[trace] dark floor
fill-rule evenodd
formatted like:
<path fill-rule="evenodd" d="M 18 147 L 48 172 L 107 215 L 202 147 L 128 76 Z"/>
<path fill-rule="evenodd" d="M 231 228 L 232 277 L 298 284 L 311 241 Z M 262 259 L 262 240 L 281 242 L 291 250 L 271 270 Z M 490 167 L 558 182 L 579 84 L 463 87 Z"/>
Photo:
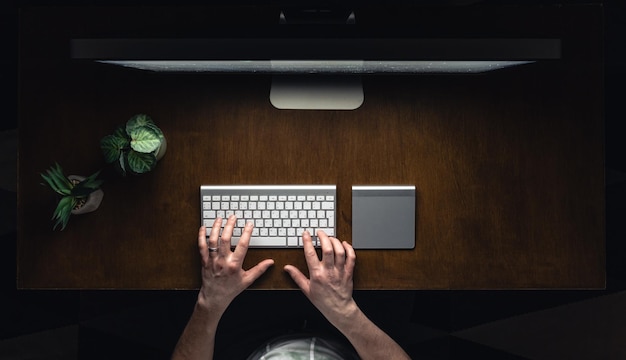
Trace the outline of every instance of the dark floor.
<path fill-rule="evenodd" d="M 388 291 L 356 292 L 354 296 L 367 314 L 396 340 L 416 359 L 626 359 L 626 156 L 624 121 L 626 117 L 619 89 L 626 79 L 623 33 L 626 26 L 624 6 L 609 1 L 607 15 L 606 113 L 607 185 L 606 189 L 607 265 L 607 291 Z M 0 280 L 0 359 L 73 359 L 168 358 L 190 314 L 196 295 L 194 291 L 17 291 L 15 287 L 16 221 L 16 114 L 16 95 L 2 98 L 2 109 L 8 109 L 9 116 L 0 121 L 0 239 L 2 246 Z M 265 339 L 277 334 L 302 330 L 331 333 L 335 332 L 298 291 L 247 291 L 237 298 L 225 315 L 218 333 L 217 359 L 241 359 Z M 2 57 L 2 84 L 16 84 L 17 78 L 11 69 L 13 59 Z M 2 9 L 2 20 L 14 15 L 13 9 Z M 2 23 L 4 31 L 13 25 L 13 17 Z"/>

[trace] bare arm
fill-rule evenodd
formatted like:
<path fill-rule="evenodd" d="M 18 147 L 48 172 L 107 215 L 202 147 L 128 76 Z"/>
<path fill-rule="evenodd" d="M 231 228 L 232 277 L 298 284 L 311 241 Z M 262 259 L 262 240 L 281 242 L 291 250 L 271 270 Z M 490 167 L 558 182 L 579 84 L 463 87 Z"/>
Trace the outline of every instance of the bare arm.
<path fill-rule="evenodd" d="M 310 280 L 300 270 L 289 264 L 284 268 L 309 299 L 320 311 L 352 344 L 362 359 L 411 359 L 399 345 L 365 316 L 352 297 L 353 285 L 353 272 L 355 265 L 356 255 L 352 246 L 320 231 L 318 235 L 321 243 L 322 253 L 322 260 L 320 261 L 311 240 L 310 234 L 305 232 L 303 236 L 305 258 L 309 269 Z"/>
<path fill-rule="evenodd" d="M 188 359 L 213 359 L 216 331 L 220 319 L 233 299 L 249 286 L 273 264 L 273 260 L 266 259 L 247 271 L 243 270 L 242 266 L 247 250 L 253 225 L 247 224 L 235 250 L 231 251 L 230 241 L 236 218 L 232 215 L 225 226 L 220 240 L 220 230 L 222 219 L 218 218 L 211 230 L 208 245 L 206 239 L 206 229 L 201 226 L 198 236 L 198 245 L 202 261 L 202 284 L 193 313 L 177 344 L 172 357 L 173 360 Z"/>

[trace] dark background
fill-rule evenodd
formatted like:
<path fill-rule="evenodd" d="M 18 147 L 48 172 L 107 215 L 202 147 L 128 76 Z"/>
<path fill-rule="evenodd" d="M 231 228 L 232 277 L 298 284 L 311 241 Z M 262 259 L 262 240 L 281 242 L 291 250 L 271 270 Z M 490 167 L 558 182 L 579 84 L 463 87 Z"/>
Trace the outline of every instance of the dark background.
<path fill-rule="evenodd" d="M 624 122 L 625 115 L 621 89 L 626 79 L 626 41 L 626 2 L 614 0 L 594 3 L 603 4 L 605 16 L 605 82 L 607 289 L 602 291 L 570 290 L 482 291 L 355 291 L 355 298 L 367 314 L 402 345 L 414 358 L 437 359 L 483 358 L 488 359 L 626 359 L 626 245 L 626 148 Z M 0 192 L 0 286 L 0 359 L 51 359 L 168 358 L 190 314 L 196 295 L 195 291 L 56 291 L 16 290 L 16 238 L 15 145 L 18 111 L 17 41 L 19 7 L 38 5 L 154 5 L 154 1 L 142 0 L 120 1 L 73 1 L 49 0 L 4 2 L 0 7 L 1 60 L 0 170 L 2 181 Z M 303 330 L 330 333 L 335 332 L 298 291 L 247 291 L 237 299 L 223 318 L 218 335 L 217 358 L 239 359 L 270 336 Z M 531 4 L 581 4 L 590 2 L 576 1 L 457 1 L 432 2 L 420 1 L 397 1 L 392 3 L 451 6 L 506 4 L 513 6 Z M 218 2 L 180 1 L 175 3 L 209 4 Z M 277 4 L 281 2 L 257 2 L 253 4 Z M 383 6 L 383 2 L 367 1 L 372 4 Z"/>

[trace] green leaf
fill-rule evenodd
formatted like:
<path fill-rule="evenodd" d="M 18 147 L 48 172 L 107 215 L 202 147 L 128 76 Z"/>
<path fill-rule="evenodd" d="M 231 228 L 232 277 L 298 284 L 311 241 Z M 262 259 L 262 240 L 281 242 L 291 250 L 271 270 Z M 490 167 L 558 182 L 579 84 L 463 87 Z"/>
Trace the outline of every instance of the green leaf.
<path fill-rule="evenodd" d="M 126 132 L 129 136 L 135 130 L 139 128 L 144 127 L 148 125 L 154 125 L 154 123 L 150 117 L 148 115 L 144 114 L 137 114 L 132 117 L 127 121 L 126 126 Z"/>
<path fill-rule="evenodd" d="M 165 141 L 165 137 L 163 133 L 160 128 L 159 128 L 155 125 L 149 126 L 151 125 L 147 125 L 159 136 L 160 143 L 158 147 L 152 152 L 155 156 L 159 153 L 161 147 Z"/>
<path fill-rule="evenodd" d="M 55 181 L 56 180 L 53 180 L 52 176 L 41 174 L 42 177 L 50 187 L 52 190 L 59 194 L 64 195 L 68 195 L 71 191 L 70 189 L 59 187 Z"/>
<path fill-rule="evenodd" d="M 62 195 L 68 195 L 70 192 L 73 186 L 72 184 L 63 173 L 62 169 L 58 163 L 54 163 L 56 164 L 48 170 L 46 174 L 41 174 L 42 177 L 51 188 L 54 191 Z"/>
<path fill-rule="evenodd" d="M 158 135 L 161 140 L 165 139 L 164 138 L 163 132 L 161 130 L 156 124 L 152 123 L 153 124 L 147 124 L 146 126 L 151 129 Z"/>
<path fill-rule="evenodd" d="M 140 127 L 133 130 L 130 134 L 132 140 L 130 144 L 132 149 L 138 152 L 144 153 L 148 153 L 152 152 L 160 146 L 161 140 L 159 136 L 155 131 L 148 127 Z"/>
<path fill-rule="evenodd" d="M 151 153 L 144 153 L 138 152 L 131 150 L 128 154 L 127 160 L 129 169 L 136 174 L 141 174 L 149 171 L 153 169 L 156 165 L 157 161 L 155 156 Z"/>
<path fill-rule="evenodd" d="M 53 179 L 57 185 L 61 188 L 65 188 L 70 189 L 74 186 L 73 185 L 64 173 L 61 167 L 58 163 L 55 163 L 55 167 L 51 168 L 51 171 L 48 173 L 51 174 Z"/>
<path fill-rule="evenodd" d="M 113 133 L 113 135 L 118 136 L 116 137 L 124 138 L 128 140 L 130 140 L 129 136 L 128 135 L 125 130 L 125 126 L 121 126 L 121 125 L 117 127 Z"/>
<path fill-rule="evenodd" d="M 79 184 L 81 186 L 93 189 L 97 189 L 98 188 L 102 185 L 103 181 L 104 180 L 96 180 L 100 173 L 102 171 L 100 170 L 95 173 L 89 176 Z"/>
<path fill-rule="evenodd" d="M 78 197 L 85 197 L 94 191 L 100 188 L 103 182 L 103 180 L 96 179 L 100 172 L 101 171 L 97 171 L 97 172 L 87 177 L 82 181 L 75 186 L 72 190 L 71 195 Z"/>
<path fill-rule="evenodd" d="M 113 135 L 108 135 L 101 139 L 100 146 L 103 152 L 105 159 L 105 163 L 111 163 L 117 160 L 124 149 L 128 148 L 129 144 L 129 139 L 125 136 L 120 136 L 120 134 L 117 130 Z"/>
<path fill-rule="evenodd" d="M 127 154 L 125 153 L 121 153 L 119 159 L 114 163 L 116 170 L 122 174 L 122 176 L 126 176 L 127 172 L 127 159 L 126 161 Z"/>
<path fill-rule="evenodd" d="M 69 196 L 64 196 L 59 202 L 53 214 L 52 220 L 56 220 L 55 226 L 54 224 L 53 230 L 56 230 L 57 225 L 61 225 L 61 231 L 65 229 L 70 218 L 72 209 L 76 206 L 78 200 L 73 197 Z"/>

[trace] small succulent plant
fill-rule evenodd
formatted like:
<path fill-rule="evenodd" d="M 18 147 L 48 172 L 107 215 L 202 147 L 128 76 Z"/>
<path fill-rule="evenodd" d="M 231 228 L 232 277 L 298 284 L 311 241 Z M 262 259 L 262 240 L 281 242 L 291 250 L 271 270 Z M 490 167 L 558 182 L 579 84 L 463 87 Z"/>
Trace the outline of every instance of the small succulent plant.
<path fill-rule="evenodd" d="M 99 189 L 104 181 L 97 179 L 100 171 L 93 174 L 81 181 L 69 179 L 63 172 L 63 170 L 57 162 L 46 173 L 42 173 L 41 176 L 52 190 L 61 196 L 61 198 L 53 214 L 52 220 L 56 220 L 52 230 L 55 230 L 60 224 L 63 231 L 66 227 L 72 212 L 72 210 L 80 206 L 91 193 Z"/>
<path fill-rule="evenodd" d="M 165 141 L 163 133 L 155 124 L 149 116 L 144 114 L 138 114 L 130 118 L 125 125 L 119 127 L 110 135 L 108 135 L 101 139 L 100 145 L 107 163 L 113 163 L 118 171 L 125 177 L 127 173 L 136 174 L 141 174 L 151 171 L 157 164 L 157 155 L 161 149 Z"/>

